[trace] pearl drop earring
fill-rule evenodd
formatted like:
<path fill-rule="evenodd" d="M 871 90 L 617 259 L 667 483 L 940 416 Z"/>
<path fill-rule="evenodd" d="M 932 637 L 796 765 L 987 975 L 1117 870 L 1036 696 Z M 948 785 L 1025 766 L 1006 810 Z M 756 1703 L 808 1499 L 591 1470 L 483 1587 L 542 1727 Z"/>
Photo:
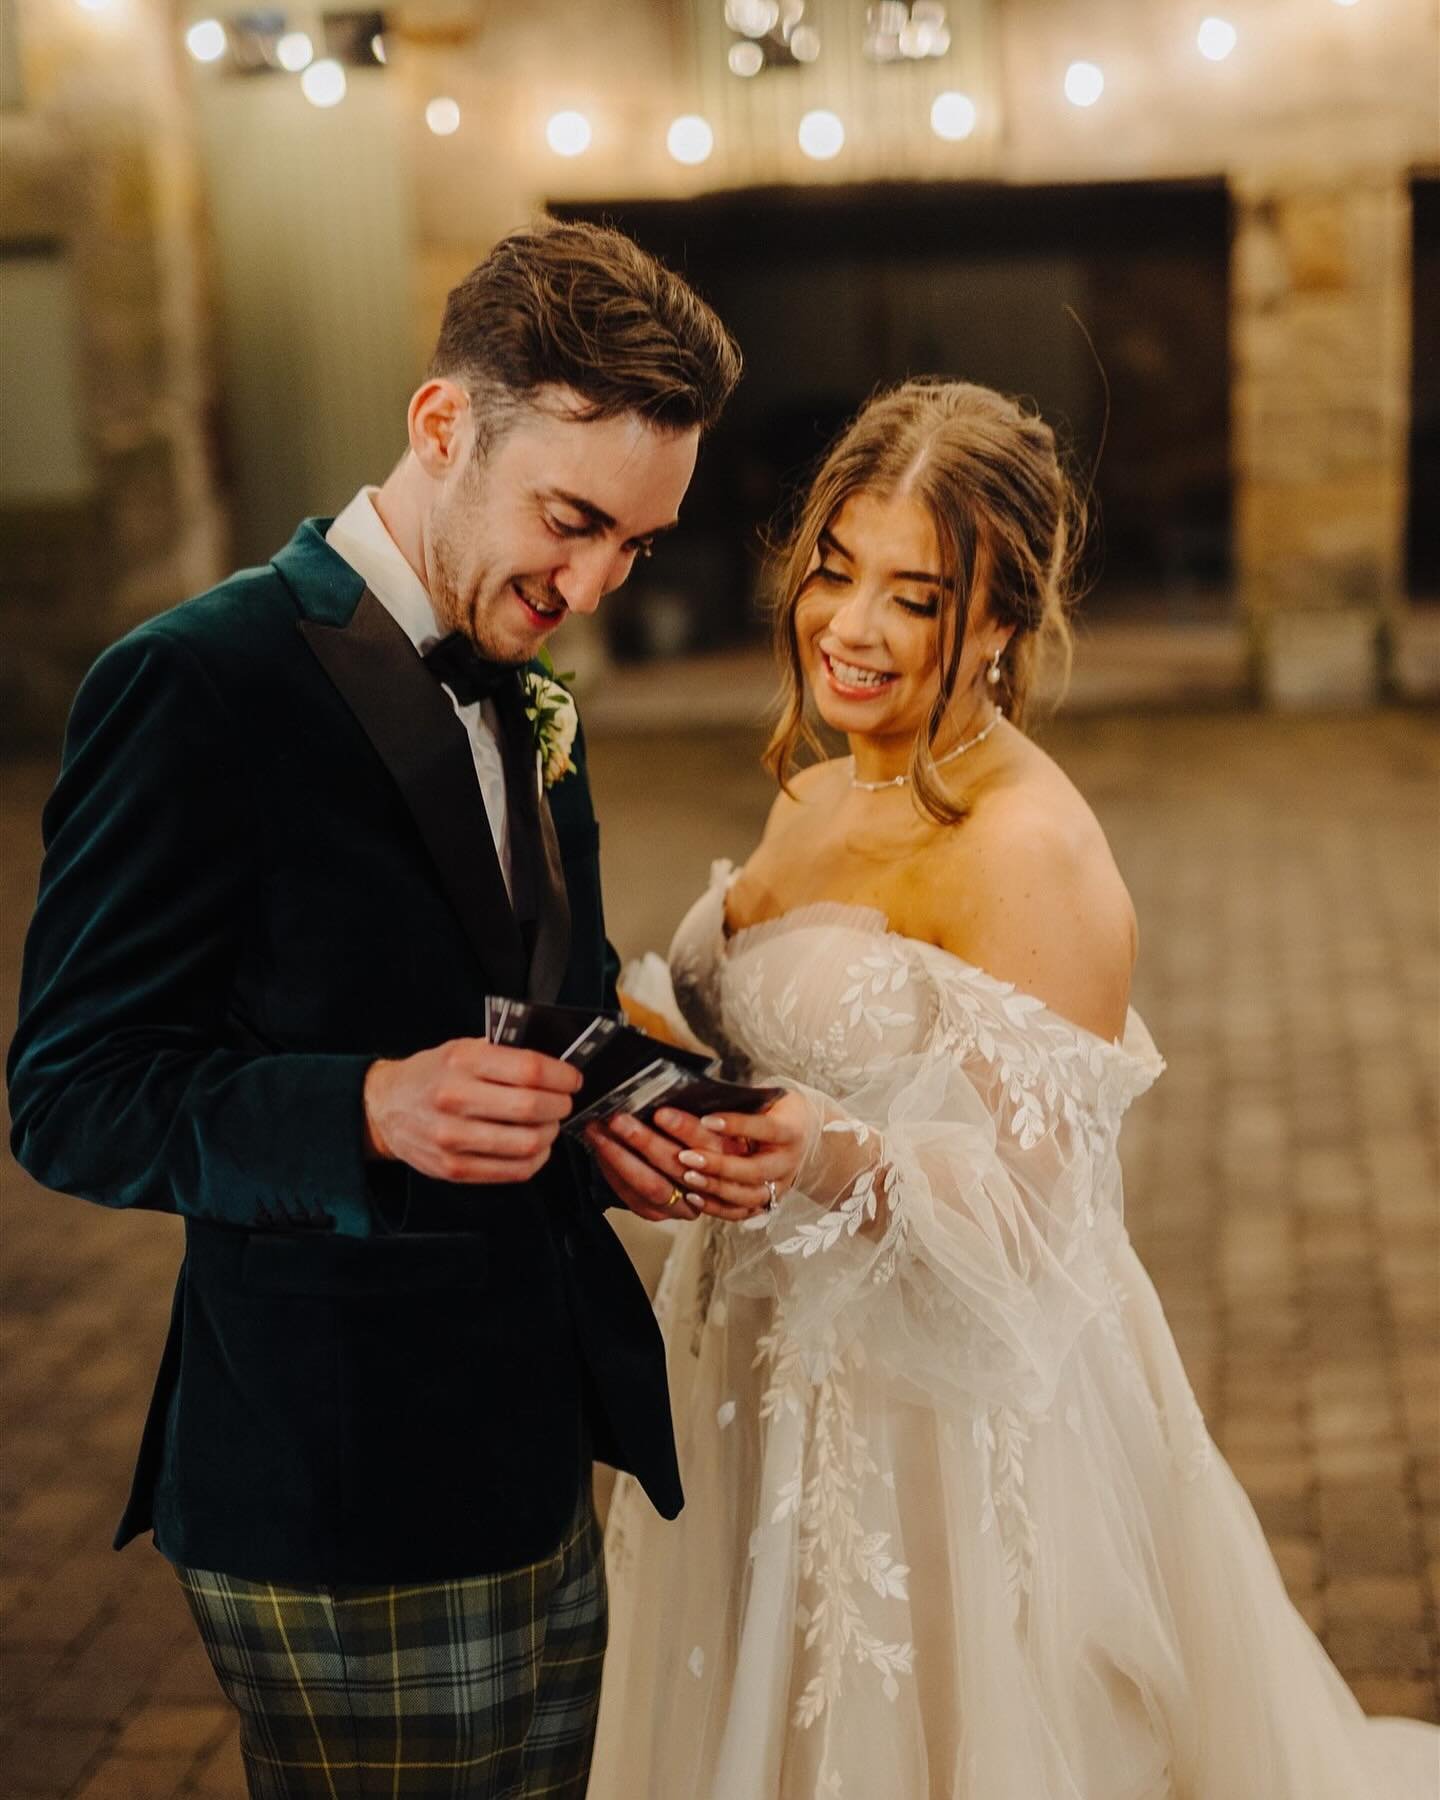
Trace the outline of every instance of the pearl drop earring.
<path fill-rule="evenodd" d="M 1000 661 L 1002 652 L 997 648 L 993 654 L 986 676 L 987 685 L 994 686 L 998 685 L 1001 679 Z"/>

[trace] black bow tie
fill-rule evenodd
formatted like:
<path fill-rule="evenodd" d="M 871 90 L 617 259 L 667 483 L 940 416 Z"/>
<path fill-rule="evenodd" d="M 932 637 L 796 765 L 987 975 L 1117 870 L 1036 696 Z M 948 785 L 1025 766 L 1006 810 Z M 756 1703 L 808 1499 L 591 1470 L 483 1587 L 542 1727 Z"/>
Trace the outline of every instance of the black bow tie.
<path fill-rule="evenodd" d="M 422 660 L 433 675 L 450 688 L 462 706 L 496 696 L 508 683 L 515 683 L 520 671 L 519 666 L 495 663 L 482 656 L 462 633 L 455 632 L 440 640 L 425 653 Z"/>

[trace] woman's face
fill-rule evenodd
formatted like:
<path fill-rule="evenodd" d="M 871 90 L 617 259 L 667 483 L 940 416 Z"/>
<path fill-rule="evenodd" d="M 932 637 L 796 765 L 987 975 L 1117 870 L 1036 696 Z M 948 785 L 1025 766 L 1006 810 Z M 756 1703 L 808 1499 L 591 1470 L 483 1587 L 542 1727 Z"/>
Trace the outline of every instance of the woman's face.
<path fill-rule="evenodd" d="M 928 509 L 908 495 L 884 499 L 863 491 L 850 497 L 826 525 L 800 590 L 794 618 L 803 668 L 820 715 L 831 728 L 849 735 L 912 739 L 922 730 L 939 686 L 938 620 L 943 596 L 937 536 Z M 981 614 L 967 631 L 952 704 L 959 726 L 972 718 L 986 663 L 1008 634 Z"/>

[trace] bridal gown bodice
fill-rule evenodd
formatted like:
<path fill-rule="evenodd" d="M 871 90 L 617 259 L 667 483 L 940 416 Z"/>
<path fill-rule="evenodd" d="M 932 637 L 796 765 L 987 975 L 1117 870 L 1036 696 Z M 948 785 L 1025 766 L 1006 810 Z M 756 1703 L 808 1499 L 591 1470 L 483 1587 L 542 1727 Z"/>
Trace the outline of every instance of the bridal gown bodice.
<path fill-rule="evenodd" d="M 782 1080 L 811 1099 L 818 1128 L 790 1193 L 751 1223 L 679 1226 L 655 1302 L 665 1334 L 688 1505 L 675 1525 L 656 1519 L 628 1477 L 618 1483 L 606 1539 L 613 1623 L 591 1800 L 1242 1800 L 1432 1800 L 1434 1740 L 1422 1727 L 1371 1727 L 1287 1598 L 1248 1502 L 1210 1442 L 1155 1295 L 1126 1238 L 1117 1143 L 1124 1114 L 1164 1067 L 1137 1015 L 1113 1045 L 940 948 L 898 935 L 877 910 L 821 901 L 726 936 L 730 865 L 719 863 L 670 947 L 674 993 L 691 1031 L 723 1055 L 730 1074 Z"/>

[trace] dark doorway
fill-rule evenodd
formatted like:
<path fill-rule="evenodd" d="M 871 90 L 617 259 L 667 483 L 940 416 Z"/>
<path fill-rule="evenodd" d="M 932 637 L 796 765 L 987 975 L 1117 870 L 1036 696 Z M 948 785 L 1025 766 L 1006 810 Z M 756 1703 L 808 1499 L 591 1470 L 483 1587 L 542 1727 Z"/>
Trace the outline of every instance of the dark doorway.
<path fill-rule="evenodd" d="M 1097 479 L 1102 569 L 1090 609 L 1155 615 L 1226 609 L 1230 577 L 1228 286 L 1230 211 L 1223 182 L 1179 182 L 1036 188 L 934 184 L 744 190 L 684 202 L 634 201 L 555 206 L 557 216 L 612 222 L 686 274 L 734 330 L 746 357 L 746 379 L 702 461 L 686 510 L 686 525 L 607 612 L 620 656 L 732 642 L 758 630 L 760 543 L 818 453 L 873 388 L 918 373 L 949 373 L 1032 398 L 1065 439 L 1082 478 L 1094 465 L 1105 425 L 1105 381 L 1111 408 Z"/>
<path fill-rule="evenodd" d="M 1407 547 L 1407 580 L 1410 597 L 1440 604 L 1440 176 L 1416 177 L 1412 183 L 1413 271 L 1412 403 L 1409 454 L 1409 489 Z"/>

